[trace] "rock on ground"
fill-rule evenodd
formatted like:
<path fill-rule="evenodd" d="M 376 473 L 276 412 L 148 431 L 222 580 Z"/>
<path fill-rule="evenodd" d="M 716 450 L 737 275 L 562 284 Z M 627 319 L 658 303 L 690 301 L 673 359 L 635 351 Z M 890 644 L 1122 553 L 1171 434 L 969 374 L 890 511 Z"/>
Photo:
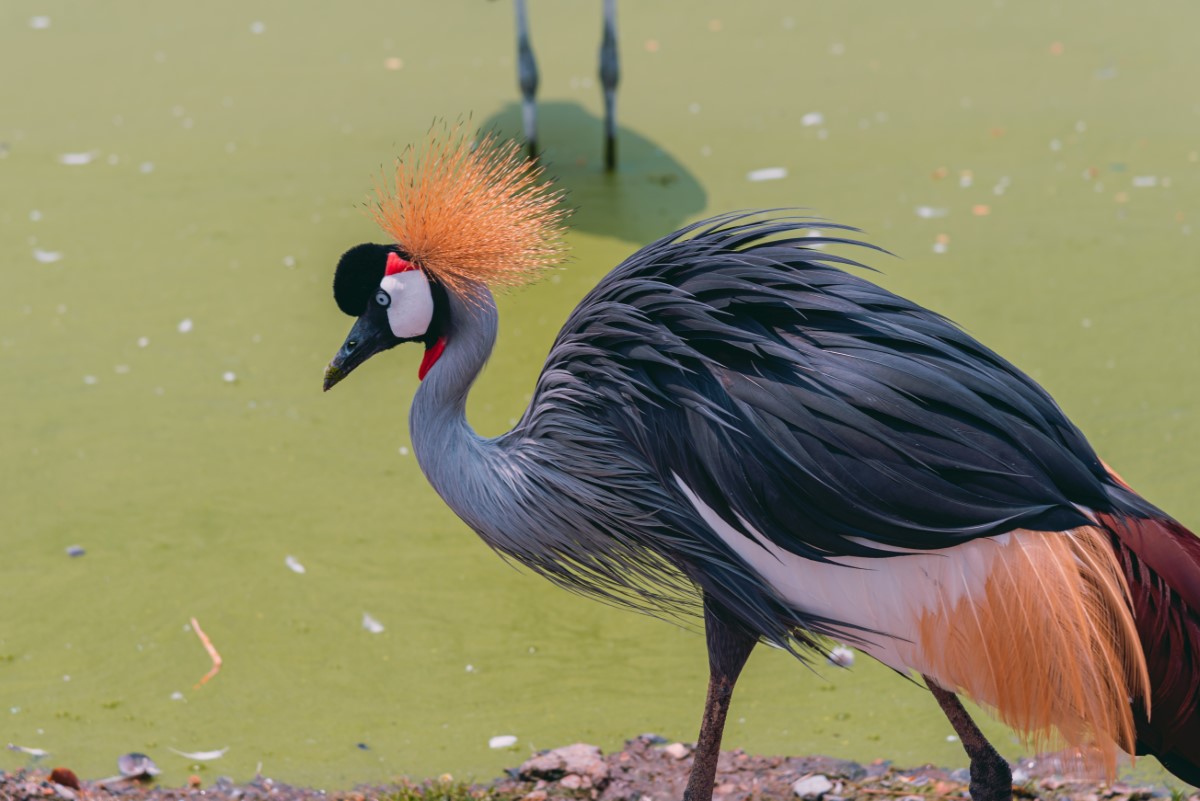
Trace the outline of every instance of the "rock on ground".
<path fill-rule="evenodd" d="M 193 786 L 173 788 L 131 781 L 100 782 L 77 779 L 78 789 L 52 781 L 50 769 L 0 772 L 0 801 L 63 799 L 70 801 L 359 801 L 617 801 L 679 801 L 693 760 L 690 747 L 682 757 L 661 738 L 642 736 L 629 741 L 621 751 L 605 756 L 596 746 L 577 744 L 535 755 L 504 778 L 485 785 L 456 784 L 446 778 L 421 782 L 404 781 L 388 786 L 365 786 L 339 792 L 295 787 L 260 777 L 241 785 L 222 778 L 202 788 L 198 779 Z M 825 757 L 785 757 L 755 756 L 736 750 L 721 753 L 713 801 L 797 801 L 797 785 L 805 791 L 800 796 L 811 801 L 968 801 L 966 770 L 949 771 L 929 766 L 900 770 L 881 760 L 867 765 Z M 1023 801 L 1200 801 L 1200 792 L 1180 793 L 1174 797 L 1166 788 L 1105 784 L 1072 779 L 1061 773 L 1053 759 L 1023 760 L 1018 767 L 1025 777 L 1013 794 Z M 56 777 L 74 776 L 66 765 Z"/>

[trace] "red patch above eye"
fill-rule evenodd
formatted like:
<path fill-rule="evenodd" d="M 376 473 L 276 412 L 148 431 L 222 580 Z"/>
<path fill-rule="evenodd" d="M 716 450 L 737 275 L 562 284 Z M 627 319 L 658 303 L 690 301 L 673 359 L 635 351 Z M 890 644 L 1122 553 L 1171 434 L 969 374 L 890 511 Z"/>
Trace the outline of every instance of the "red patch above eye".
<path fill-rule="evenodd" d="M 408 261 L 401 258 L 395 251 L 388 252 L 385 275 L 392 275 L 398 273 L 417 269 L 416 265 Z"/>

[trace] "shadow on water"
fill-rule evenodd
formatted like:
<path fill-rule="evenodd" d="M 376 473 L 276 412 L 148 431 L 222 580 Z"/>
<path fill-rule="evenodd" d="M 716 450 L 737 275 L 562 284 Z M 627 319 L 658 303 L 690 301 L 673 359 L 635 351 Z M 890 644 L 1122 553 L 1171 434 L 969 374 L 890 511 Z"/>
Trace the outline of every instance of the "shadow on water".
<path fill-rule="evenodd" d="M 679 227 L 705 209 L 706 193 L 695 177 L 660 145 L 625 127 L 618 128 L 618 169 L 611 175 L 603 170 L 603 121 L 576 103 L 553 101 L 538 104 L 538 133 L 546 170 L 567 193 L 567 203 L 575 209 L 569 225 L 577 230 L 643 244 Z M 495 130 L 502 136 L 523 140 L 520 103 L 513 102 L 481 124 L 481 130 Z"/>

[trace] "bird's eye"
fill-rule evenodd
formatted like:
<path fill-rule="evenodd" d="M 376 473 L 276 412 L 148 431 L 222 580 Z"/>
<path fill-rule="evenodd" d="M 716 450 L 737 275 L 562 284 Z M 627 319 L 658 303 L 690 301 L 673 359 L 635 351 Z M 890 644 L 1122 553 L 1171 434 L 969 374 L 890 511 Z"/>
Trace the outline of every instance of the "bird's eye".
<path fill-rule="evenodd" d="M 390 305 L 390 295 L 384 290 L 380 289 L 375 296 L 375 300 L 377 304 L 386 308 Z"/>

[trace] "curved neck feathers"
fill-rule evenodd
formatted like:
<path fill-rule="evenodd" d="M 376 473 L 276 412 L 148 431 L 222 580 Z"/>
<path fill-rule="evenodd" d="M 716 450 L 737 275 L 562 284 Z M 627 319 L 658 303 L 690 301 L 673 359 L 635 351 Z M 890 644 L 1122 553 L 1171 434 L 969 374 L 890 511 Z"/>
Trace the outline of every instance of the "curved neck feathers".
<path fill-rule="evenodd" d="M 410 414 L 410 427 L 414 451 L 422 470 L 433 487 L 460 517 L 482 534 L 493 514 L 496 488 L 489 483 L 489 477 L 496 475 L 494 463 L 505 459 L 498 441 L 479 437 L 467 422 L 465 410 L 468 393 L 491 353 L 496 340 L 498 320 L 497 310 L 492 295 L 485 290 L 476 301 L 465 301 L 447 292 L 449 322 L 445 329 L 446 343 L 444 352 L 428 373 L 415 395 Z"/>

